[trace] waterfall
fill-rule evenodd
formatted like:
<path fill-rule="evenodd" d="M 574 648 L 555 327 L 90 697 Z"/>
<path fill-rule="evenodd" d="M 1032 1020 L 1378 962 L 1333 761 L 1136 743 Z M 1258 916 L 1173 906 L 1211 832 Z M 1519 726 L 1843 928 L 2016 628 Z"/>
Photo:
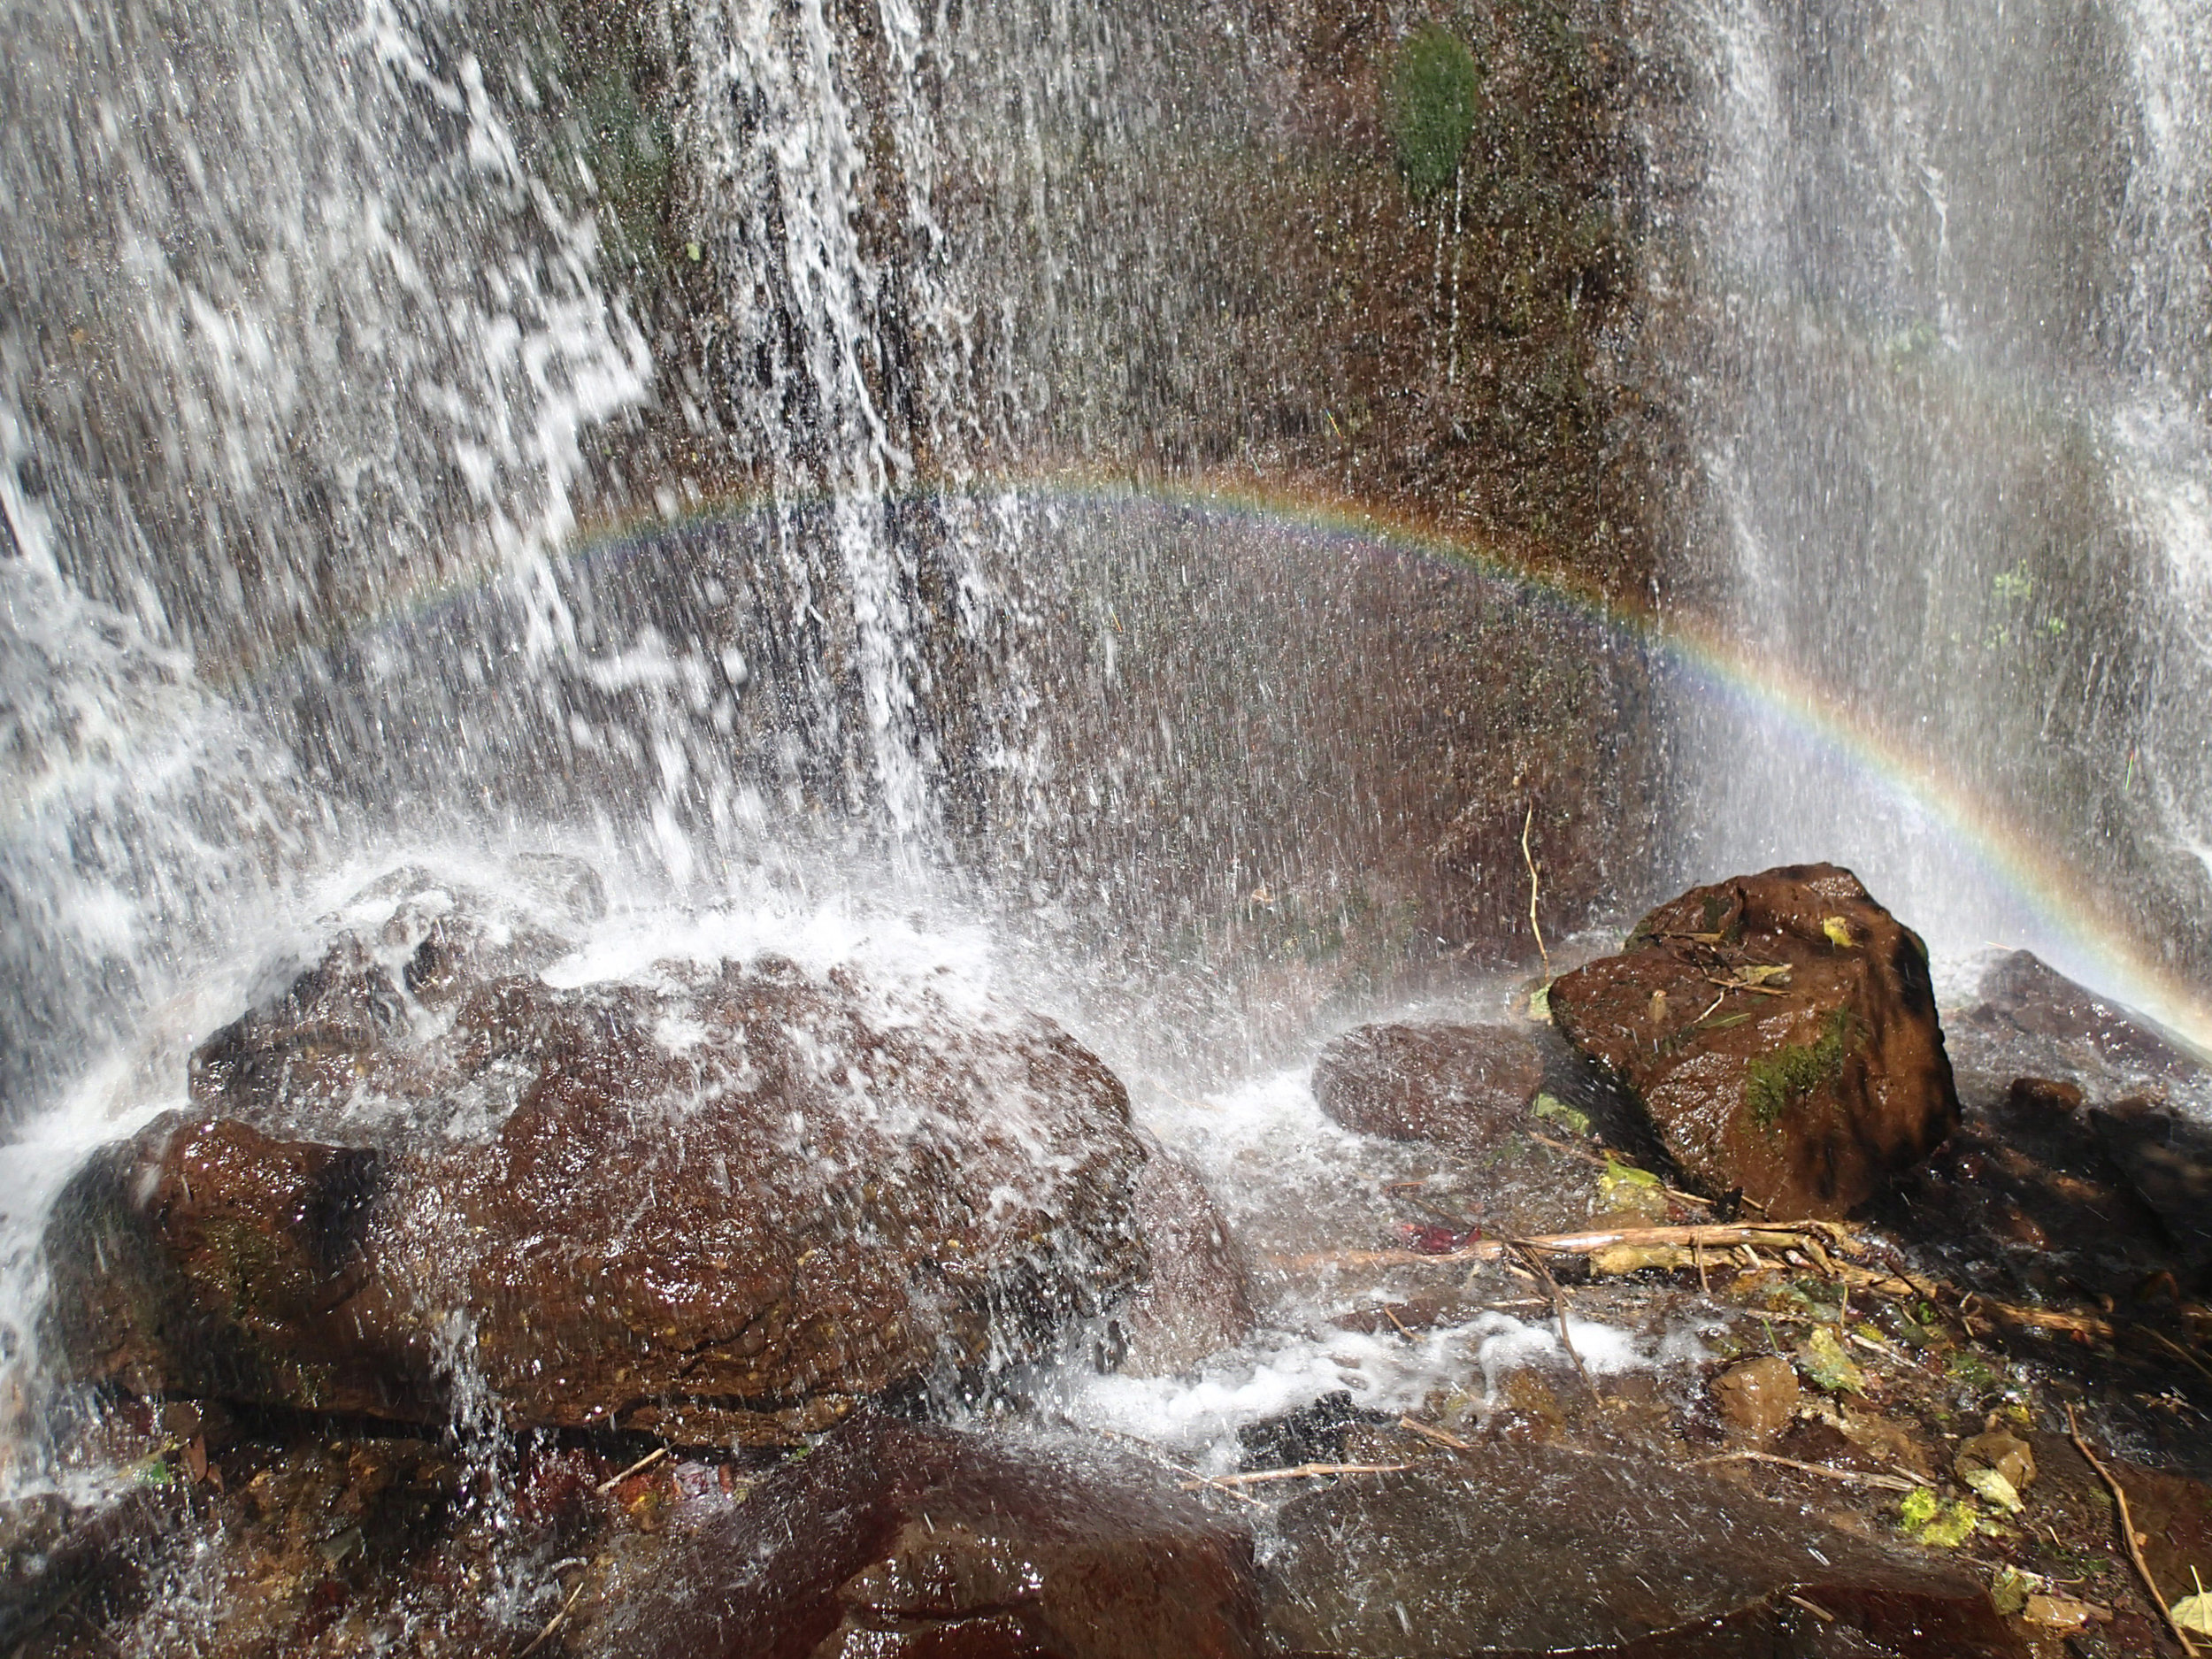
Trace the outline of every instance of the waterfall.
<path fill-rule="evenodd" d="M 2200 974 L 2212 895 L 2206 867 L 2204 501 L 2208 422 L 2201 346 L 2212 324 L 2200 119 L 2212 83 L 2206 22 L 2187 6 L 1716 1 L 1694 12 L 1685 50 L 1709 68 L 1689 124 L 1710 149 L 1680 260 L 1697 342 L 1683 403 L 1702 457 L 1679 596 L 1787 694 L 1725 711 L 1690 698 L 1680 811 L 1684 865 L 1705 875 L 1816 850 L 1847 862 L 1953 949 L 2001 939 L 2030 942 L 2093 977 L 2114 971 L 2082 944 L 2085 929 L 2127 938 L 2138 958 Z"/>

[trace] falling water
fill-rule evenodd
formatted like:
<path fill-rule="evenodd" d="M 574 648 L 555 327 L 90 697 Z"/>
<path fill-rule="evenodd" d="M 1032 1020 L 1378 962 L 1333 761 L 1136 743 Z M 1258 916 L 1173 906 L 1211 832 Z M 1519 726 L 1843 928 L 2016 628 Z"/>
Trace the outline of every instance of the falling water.
<path fill-rule="evenodd" d="M 1695 13 L 1691 55 L 1712 67 L 1691 124 L 1712 147 L 1686 270 L 1705 343 L 1689 419 L 1702 450 L 1701 520 L 1679 586 L 1777 680 L 1799 687 L 1793 712 L 1694 713 L 1682 811 L 1686 865 L 1708 873 L 1820 847 L 1854 865 L 1952 949 L 2027 941 L 2093 978 L 2116 972 L 2063 924 L 2085 916 L 2183 975 L 2202 974 L 2212 894 L 2206 874 L 2205 537 L 2208 184 L 2200 126 L 2212 81 L 2206 19 L 2188 5 L 1802 4 L 1726 0 Z M 1837 710 L 1884 758 L 1845 757 L 1805 739 L 1802 709 Z M 2018 890 L 2021 858 L 2060 872 L 2039 896 Z M 1960 838 L 1962 796 L 1984 845 Z"/>

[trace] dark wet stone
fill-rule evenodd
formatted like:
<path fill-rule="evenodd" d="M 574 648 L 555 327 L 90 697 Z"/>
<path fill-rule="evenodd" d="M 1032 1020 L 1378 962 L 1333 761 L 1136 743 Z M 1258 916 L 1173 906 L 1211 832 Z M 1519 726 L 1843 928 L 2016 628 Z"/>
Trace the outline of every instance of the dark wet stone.
<path fill-rule="evenodd" d="M 320 962 L 298 975 L 280 995 L 214 1033 L 192 1056 L 189 1086 L 195 1102 L 213 1110 L 244 1114 L 271 1110 L 287 1098 L 324 1101 L 349 1096 L 365 1062 L 404 1021 L 404 1004 L 396 985 L 360 941 L 348 937 L 334 946 Z"/>
<path fill-rule="evenodd" d="M 65 1605 L 97 1584 L 130 1578 L 142 1549 L 174 1525 L 179 1507 L 166 1494 L 142 1488 L 99 1505 L 81 1505 L 53 1493 L 0 1502 L 0 1640 L 12 1652 Z"/>
<path fill-rule="evenodd" d="M 170 1118 L 96 1159 L 65 1192 L 52 1225 L 63 1346 L 81 1375 L 143 1390 L 443 1422 L 456 1369 L 481 1375 L 514 1423 L 640 1428 L 681 1439 L 784 1440 L 833 1423 L 862 1399 L 1045 1349 L 1071 1318 L 1096 1312 L 1142 1281 L 1148 1266 L 1132 1192 L 1145 1159 L 1118 1080 L 1065 1034 L 1040 1019 L 968 1019 L 929 999 L 899 1006 L 849 975 L 818 981 L 785 963 L 664 972 L 654 985 L 559 990 L 517 977 L 470 991 L 450 1031 L 420 1048 L 380 1039 L 376 976 L 343 949 L 202 1050 L 206 1098 L 253 1114 Z M 434 1099 L 513 1100 L 477 1137 L 388 1136 L 378 1148 L 327 1144 L 283 1126 L 375 1118 L 385 1094 L 412 1088 Z"/>
<path fill-rule="evenodd" d="M 1822 864 L 1789 866 L 1690 891 L 1640 921 L 1624 952 L 1560 978 L 1549 993 L 1553 1018 L 1568 1039 L 1632 1086 L 1665 1149 L 1688 1179 L 1716 1194 L 1739 1189 L 1776 1219 L 1842 1217 L 1873 1197 L 1893 1172 L 1919 1162 L 1952 1131 L 1959 1110 L 1921 941 L 1870 897 L 1849 871 Z"/>
<path fill-rule="evenodd" d="M 1245 1659 L 1262 1651 L 1250 1536 L 1174 1487 L 1164 1470 L 1068 1442 L 964 1433 L 869 1416 L 849 1420 L 805 1457 L 770 1474 L 746 1501 L 610 1592 L 605 1617 L 583 1633 L 582 1649 L 608 1659 Z"/>
<path fill-rule="evenodd" d="M 1238 1428 L 1241 1468 L 1248 1471 L 1295 1467 L 1309 1463 L 1345 1460 L 1350 1432 L 1361 1425 L 1394 1423 L 1394 1415 L 1360 1409 L 1348 1389 L 1324 1394 L 1310 1403 Z"/>
<path fill-rule="evenodd" d="M 2144 1016 L 2105 998 L 2058 973 L 2029 951 L 2018 950 L 2005 955 L 1986 971 L 1978 989 L 1978 1001 L 1962 1019 L 1990 1031 L 2047 1040 L 2064 1050 L 2083 1051 L 2124 1071 L 2177 1080 L 2200 1075 L 2204 1068 L 2185 1046 Z"/>
<path fill-rule="evenodd" d="M 1528 1444 L 1492 1444 L 1461 1458 L 1432 1460 L 1406 1472 L 1348 1478 L 1287 1503 L 1264 1581 L 1269 1634 L 1286 1653 L 1360 1659 L 1463 1659 L 1570 1652 L 1646 1658 L 1907 1652 L 1933 1659 L 1976 1659 L 2019 1652 L 1978 1581 L 1955 1568 L 1899 1557 L 1734 1486 L 1685 1470 Z M 1825 1623 L 1786 1598 L 1794 1594 L 1831 1615 Z"/>
<path fill-rule="evenodd" d="M 1522 1125 L 1527 1105 L 1543 1081 L 1542 1053 L 1532 1033 L 1505 1025 L 1379 1024 L 1359 1027 L 1329 1043 L 1314 1064 L 1313 1087 L 1317 1102 L 1332 1119 L 1355 1131 L 1400 1140 L 1425 1139 L 1468 1151 L 1486 1150 Z"/>
<path fill-rule="evenodd" d="M 2089 1118 L 2105 1151 L 2153 1213 L 2191 1277 L 2200 1279 L 2212 1267 L 2212 1128 L 2139 1098 L 2093 1110 Z"/>
<path fill-rule="evenodd" d="M 2050 1110 L 2038 1095 L 2009 1092 L 1965 1111 L 1955 1135 L 1926 1164 L 1903 1176 L 1876 1213 L 1885 1225 L 1955 1265 L 1978 1261 L 2008 1263 L 2019 1287 L 2042 1296 L 2077 1285 L 2097 1294 L 2131 1297 L 2147 1275 L 2185 1270 L 2157 1215 L 2108 1153 L 2093 1112 Z"/>
<path fill-rule="evenodd" d="M 1134 1194 L 1135 1223 L 1150 1252 L 1151 1275 L 1114 1316 L 1122 1342 L 1115 1368 L 1131 1375 L 1156 1376 L 1179 1372 L 1245 1339 L 1253 1329 L 1254 1315 L 1248 1272 L 1210 1192 L 1194 1169 L 1153 1144 Z"/>
<path fill-rule="evenodd" d="M 2038 1111 L 2060 1116 L 2076 1111 L 2085 1103 L 2085 1096 L 2080 1086 L 2068 1081 L 2031 1077 L 2016 1078 L 2007 1091 L 2007 1105 L 2015 1112 Z"/>

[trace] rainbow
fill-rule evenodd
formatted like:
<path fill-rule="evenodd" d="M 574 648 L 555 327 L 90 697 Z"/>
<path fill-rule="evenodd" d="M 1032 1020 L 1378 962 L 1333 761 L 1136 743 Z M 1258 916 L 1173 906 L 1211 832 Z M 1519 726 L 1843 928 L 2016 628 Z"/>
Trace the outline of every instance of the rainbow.
<path fill-rule="evenodd" d="M 1694 694 L 1768 722 L 1813 759 L 1863 775 L 1906 803 L 1965 857 L 1981 881 L 2032 921 L 2030 943 L 2065 971 L 2143 1010 L 2200 1050 L 2212 1051 L 2212 1004 L 2139 941 L 2113 925 L 2056 853 L 1929 759 L 1821 689 L 1793 665 L 1752 650 L 1698 618 L 1663 617 L 1645 603 L 1608 595 L 1575 572 L 1541 568 L 1466 530 L 1314 488 L 1231 475 L 1171 480 L 1066 469 L 917 488 L 894 504 L 1010 496 L 1102 511 L 1166 511 L 1251 523 L 1340 557 L 1385 555 L 1433 561 L 1517 589 L 1643 651 Z M 587 526 L 551 555 L 558 566 L 616 566 L 676 546 L 684 530 L 758 513 L 768 504 L 764 495 L 703 498 L 676 516 L 648 511 Z M 344 635 L 407 634 L 511 574 L 511 564 L 489 560 L 390 591 L 377 606 L 338 621 Z M 201 683 L 227 696 L 244 694 L 302 654 L 302 641 L 250 663 L 202 662 Z M 783 495 L 780 510 L 803 511 L 826 503 Z M 19 803 L 18 821 L 39 810 L 39 801 Z M 50 780 L 40 797 L 65 792 L 65 783 Z"/>

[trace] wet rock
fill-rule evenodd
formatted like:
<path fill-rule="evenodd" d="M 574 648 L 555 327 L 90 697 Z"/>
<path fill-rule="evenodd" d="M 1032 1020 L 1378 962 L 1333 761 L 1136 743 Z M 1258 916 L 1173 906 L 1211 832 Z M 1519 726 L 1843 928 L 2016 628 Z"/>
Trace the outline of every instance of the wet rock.
<path fill-rule="evenodd" d="M 1096 1312 L 1145 1278 L 1132 1190 L 1145 1160 L 1118 1081 L 1056 1027 L 1025 1017 L 959 1015 L 930 997 L 904 1000 L 846 975 L 823 981 L 772 960 L 709 972 L 664 965 L 652 983 L 557 990 L 532 979 L 503 979 L 469 993 L 449 1030 L 410 1050 L 373 1011 L 376 977 L 335 952 L 348 975 L 319 969 L 203 1050 L 209 1098 L 242 1114 L 170 1118 L 94 1161 L 65 1192 L 52 1224 L 62 1344 L 81 1375 L 138 1389 L 442 1422 L 456 1384 L 480 1378 L 514 1423 L 643 1428 L 674 1438 L 781 1441 L 833 1423 L 861 1399 L 1045 1348 L 1072 1317 Z M 311 1121 L 330 1121 L 331 1055 L 344 1056 L 362 1087 L 514 1101 L 477 1135 L 412 1135 L 375 1148 L 330 1145 L 285 1132 L 296 1088 Z"/>
<path fill-rule="evenodd" d="M 348 936 L 333 947 L 319 963 L 300 973 L 279 994 L 213 1034 L 193 1056 L 189 1071 L 193 1100 L 214 1110 L 244 1114 L 273 1110 L 280 1102 L 320 1105 L 350 1097 L 363 1067 L 405 1021 L 404 1002 L 392 978 L 361 941 Z"/>
<path fill-rule="evenodd" d="M 2018 1652 L 1978 1581 L 1954 1570 L 1905 1560 L 1731 1486 L 1675 1468 L 1533 1444 L 1499 1444 L 1396 1473 L 1349 1478 L 1286 1504 L 1266 1582 L 1268 1632 L 1286 1653 L 1394 1659 L 1402 1655 L 1468 1656 L 1555 1653 L 1703 1656 L 1903 1651 L 1923 1655 L 1996 1655 Z M 1823 1610 L 1825 1622 L 1787 1598 L 1793 1594 Z"/>
<path fill-rule="evenodd" d="M 2148 1019 L 2063 977 L 2027 950 L 2005 954 L 1983 975 L 1977 1004 L 1962 1017 L 1964 1021 L 1988 1031 L 2047 1040 L 2062 1056 L 2075 1055 L 2135 1073 L 2177 1080 L 2200 1075 L 2203 1066 L 2186 1047 Z"/>
<path fill-rule="evenodd" d="M 1133 1217 L 1151 1255 L 1151 1275 L 1115 1315 L 1123 1346 L 1116 1369 L 1133 1376 L 1163 1376 L 1187 1370 L 1213 1354 L 1243 1340 L 1255 1325 L 1248 1271 L 1204 1182 L 1188 1164 L 1154 1144 L 1135 1187 Z"/>
<path fill-rule="evenodd" d="M 1248 1471 L 1296 1467 L 1306 1463 L 1342 1461 L 1347 1455 L 1349 1435 L 1360 1425 L 1394 1422 L 1393 1415 L 1359 1409 L 1348 1389 L 1323 1394 L 1309 1403 L 1240 1427 L 1236 1433 L 1240 1449 L 1240 1468 Z"/>
<path fill-rule="evenodd" d="M 988 1439 L 867 1415 L 844 1424 L 805 1458 L 771 1473 L 746 1500 L 604 1598 L 611 1612 L 584 1636 L 583 1649 L 610 1659 L 856 1659 L 863 1656 L 1003 1655 L 1007 1659 L 1245 1659 L 1262 1651 L 1250 1536 L 1166 1483 L 1160 1469 L 1066 1443 L 1007 1436 Z"/>
<path fill-rule="evenodd" d="M 1714 1379 L 1710 1389 L 1717 1411 L 1731 1429 L 1747 1439 L 1763 1444 L 1787 1428 L 1799 1402 L 1801 1390 L 1794 1370 L 1786 1359 L 1768 1355 L 1733 1365 Z"/>
<path fill-rule="evenodd" d="M 135 1571 L 135 1556 L 174 1524 L 178 1505 L 160 1492 L 141 1488 L 97 1504 L 84 1506 L 51 1492 L 0 1502 L 0 1642 L 9 1643 L 10 1653 L 67 1603 L 96 1585 L 128 1578 Z"/>
<path fill-rule="evenodd" d="M 2032 1446 L 2024 1439 L 2002 1429 L 1992 1428 L 1962 1442 L 1954 1460 L 1954 1472 L 1970 1487 L 1978 1490 L 1979 1471 L 1987 1471 L 2000 1477 L 2014 1493 L 2024 1492 L 2036 1478 L 2037 1468 Z"/>
<path fill-rule="evenodd" d="M 1332 1042 L 1317 1059 L 1313 1077 L 1314 1095 L 1325 1114 L 1350 1130 L 1400 1140 L 1428 1139 L 1468 1151 L 1487 1149 L 1520 1126 L 1528 1103 L 1542 1083 L 1542 1055 L 1532 1033 L 1505 1025 L 1379 1024 L 1359 1027 Z"/>
<path fill-rule="evenodd" d="M 2151 1211 L 2192 1278 L 2201 1280 L 2212 1267 L 2212 1129 L 2138 1097 L 2091 1111 L 2090 1119 L 2103 1149 Z"/>
<path fill-rule="evenodd" d="M 2018 1289 L 2042 1295 L 2072 1284 L 2096 1294 L 2131 1295 L 2147 1275 L 2185 1271 L 2166 1229 L 2106 1149 L 2093 1112 L 2055 1112 L 2008 1093 L 1966 1109 L 1953 1138 L 1927 1164 L 1902 1177 L 1876 1214 L 1901 1236 L 1955 1265 L 1978 1261 L 2008 1263 Z"/>
<path fill-rule="evenodd" d="M 2071 1082 L 2032 1077 L 2015 1078 L 2007 1093 L 2007 1104 L 2016 1112 L 2040 1112 L 2061 1116 L 2078 1110 L 2086 1099 L 2081 1087 Z"/>
<path fill-rule="evenodd" d="M 1950 1133 L 1959 1111 L 1921 941 L 1870 898 L 1849 871 L 1818 865 L 1788 866 L 1691 891 L 1642 919 L 1624 952 L 1560 978 L 1549 995 L 1554 1020 L 1569 1040 L 1630 1083 L 1667 1152 L 1690 1180 L 1716 1194 L 1739 1189 L 1776 1219 L 1841 1217 L 1872 1198 L 1893 1172 L 1916 1164 Z"/>

